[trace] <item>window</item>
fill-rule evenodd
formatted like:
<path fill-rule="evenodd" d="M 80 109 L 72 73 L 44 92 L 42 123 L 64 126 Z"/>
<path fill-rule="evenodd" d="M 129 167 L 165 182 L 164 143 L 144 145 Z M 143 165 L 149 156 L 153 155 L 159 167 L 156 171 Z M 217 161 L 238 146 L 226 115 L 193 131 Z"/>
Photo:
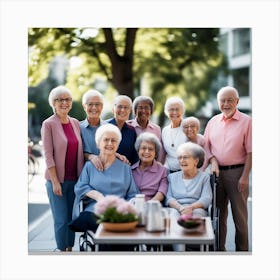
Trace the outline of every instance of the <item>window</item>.
<path fill-rule="evenodd" d="M 250 52 L 250 29 L 246 28 L 241 28 L 243 29 L 237 29 L 233 31 L 233 56 L 241 55 Z"/>

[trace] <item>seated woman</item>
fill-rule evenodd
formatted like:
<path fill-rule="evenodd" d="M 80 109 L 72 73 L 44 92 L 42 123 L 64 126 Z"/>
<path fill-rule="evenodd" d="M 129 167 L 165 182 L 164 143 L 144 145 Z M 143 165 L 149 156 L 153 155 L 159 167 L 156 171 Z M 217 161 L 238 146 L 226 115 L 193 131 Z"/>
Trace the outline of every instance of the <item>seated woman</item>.
<path fill-rule="evenodd" d="M 207 210 L 212 200 L 212 192 L 210 182 L 210 177 L 208 173 L 197 170 L 203 165 L 205 153 L 203 148 L 197 144 L 191 142 L 187 142 L 180 145 L 177 149 L 177 155 L 181 170 L 181 171 L 167 175 L 169 183 L 168 190 L 166 197 L 166 206 L 171 207 L 170 215 L 178 219 L 180 215 L 185 214 L 200 216 L 207 216 Z M 179 246 L 174 246 L 174 250 L 184 250 L 184 248 Z"/>
<path fill-rule="evenodd" d="M 145 200 L 157 200 L 161 202 L 163 201 L 167 192 L 168 183 L 167 179 L 168 171 L 161 163 L 156 160 L 159 152 L 161 148 L 161 144 L 159 139 L 153 133 L 144 132 L 137 137 L 135 144 L 135 148 L 138 154 L 140 160 L 131 167 L 133 177 L 138 188 L 141 194 L 145 194 Z"/>
<path fill-rule="evenodd" d="M 95 214 L 93 214 L 95 202 L 107 195 L 116 195 L 127 200 L 129 200 L 135 196 L 139 192 L 132 176 L 130 166 L 116 158 L 116 152 L 121 139 L 121 134 L 119 128 L 111 124 L 104 124 L 97 129 L 95 136 L 95 140 L 100 151 L 99 157 L 104 167 L 104 171 L 99 171 L 90 161 L 86 162 L 75 188 L 75 195 L 76 195 L 73 208 L 73 220 L 69 225 L 73 231 L 83 231 L 90 230 L 95 231 L 97 227 Z M 80 213 L 79 206 L 81 200 L 86 200 L 87 202 L 83 212 Z"/>
<path fill-rule="evenodd" d="M 174 209 L 177 216 L 181 214 L 192 214 L 202 216 L 207 216 L 207 210 L 212 200 L 212 193 L 209 174 L 198 170 L 203 164 L 205 154 L 204 149 L 197 144 L 191 142 L 187 142 L 180 145 L 177 150 L 177 154 L 180 165 L 181 171 L 175 173 L 169 174 L 168 178 L 169 184 L 168 191 L 166 197 L 166 205 Z"/>

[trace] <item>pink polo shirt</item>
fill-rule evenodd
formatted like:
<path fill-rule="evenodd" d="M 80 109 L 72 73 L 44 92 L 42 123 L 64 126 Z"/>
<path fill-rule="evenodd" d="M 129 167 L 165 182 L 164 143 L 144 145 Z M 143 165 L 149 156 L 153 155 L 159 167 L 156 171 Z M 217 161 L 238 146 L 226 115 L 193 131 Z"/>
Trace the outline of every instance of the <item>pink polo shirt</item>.
<path fill-rule="evenodd" d="M 245 159 L 247 154 L 252 152 L 252 122 L 251 117 L 237 110 L 236 111 L 232 118 L 228 119 L 224 118 L 222 113 L 213 117 L 207 124 L 204 135 L 205 141 L 205 148 L 208 160 L 209 159 L 214 156 L 218 161 L 219 165 L 223 165 L 225 166 L 230 165 L 241 164 L 245 163 Z"/>

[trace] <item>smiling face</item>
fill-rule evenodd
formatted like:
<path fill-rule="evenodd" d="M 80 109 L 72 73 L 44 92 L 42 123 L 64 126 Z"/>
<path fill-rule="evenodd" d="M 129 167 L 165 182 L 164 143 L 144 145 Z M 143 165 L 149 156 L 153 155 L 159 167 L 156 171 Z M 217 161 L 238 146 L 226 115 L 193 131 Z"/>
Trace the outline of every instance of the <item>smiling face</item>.
<path fill-rule="evenodd" d="M 156 155 L 156 151 L 155 144 L 151 142 L 147 141 L 142 141 L 139 147 L 138 155 L 141 162 L 142 163 L 146 165 L 151 165 L 153 161 L 154 160 Z"/>
<path fill-rule="evenodd" d="M 189 141 L 190 139 L 191 141 L 196 139 L 198 132 L 199 129 L 197 123 L 195 121 L 189 120 L 191 121 L 185 121 L 185 122 L 182 127 L 184 134 L 188 137 Z"/>
<path fill-rule="evenodd" d="M 124 121 L 128 120 L 131 110 L 131 106 L 129 102 L 127 100 L 123 99 L 120 99 L 117 104 L 114 105 L 114 109 L 113 110 L 114 116 L 117 122 L 119 121 L 122 122 L 126 122 Z"/>
<path fill-rule="evenodd" d="M 228 89 L 218 94 L 218 103 L 220 111 L 223 113 L 224 117 L 228 119 L 232 117 L 234 114 L 236 110 L 239 99 L 234 91 L 230 89 Z"/>
<path fill-rule="evenodd" d="M 190 151 L 189 152 L 186 148 L 185 150 L 182 150 L 178 156 L 178 158 L 177 156 L 181 168 L 183 172 L 190 173 L 191 173 L 197 170 L 197 165 L 199 161 L 199 159 L 198 158 L 194 158 Z"/>
<path fill-rule="evenodd" d="M 171 121 L 172 122 L 176 123 L 180 123 L 180 122 L 182 119 L 184 113 L 181 106 L 177 103 L 172 103 L 174 104 L 170 104 L 168 110 L 167 109 L 168 113 L 168 117 Z"/>
<path fill-rule="evenodd" d="M 141 101 L 143 102 L 139 102 L 136 108 L 135 112 L 137 119 L 138 122 L 141 123 L 148 123 L 149 119 L 151 115 L 151 107 L 149 102 L 147 101 Z"/>
<path fill-rule="evenodd" d="M 71 109 L 72 107 L 72 100 L 71 96 L 67 93 L 64 93 L 60 94 L 54 99 L 53 104 L 55 111 L 57 115 L 67 115 Z"/>
<path fill-rule="evenodd" d="M 107 131 L 109 132 L 104 132 L 104 133 L 100 139 L 100 140 L 98 144 L 98 148 L 100 149 L 100 155 L 109 156 L 114 156 L 118 148 L 119 143 L 118 140 L 118 135 L 114 132 Z"/>
<path fill-rule="evenodd" d="M 89 97 L 86 102 L 87 103 L 83 104 L 83 107 L 87 115 L 87 118 L 91 120 L 99 120 L 100 116 L 102 112 L 103 106 L 102 100 L 97 96 L 93 96 L 95 97 Z"/>

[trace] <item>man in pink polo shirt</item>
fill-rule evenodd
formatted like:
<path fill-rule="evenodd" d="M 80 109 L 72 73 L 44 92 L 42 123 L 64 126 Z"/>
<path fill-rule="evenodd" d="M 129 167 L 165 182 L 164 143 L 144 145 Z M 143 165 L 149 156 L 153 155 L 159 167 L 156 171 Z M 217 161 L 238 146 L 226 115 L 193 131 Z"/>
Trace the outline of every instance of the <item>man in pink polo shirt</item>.
<path fill-rule="evenodd" d="M 219 182 L 219 186 L 217 192 L 217 205 L 220 209 L 220 232 L 219 249 L 225 252 L 225 245 L 227 230 L 228 203 L 230 200 L 233 218 L 235 225 L 236 233 L 235 237 L 236 251 L 248 251 L 248 225 L 247 220 L 248 214 L 247 205 L 247 201 L 249 193 L 249 176 L 252 164 L 252 121 L 250 117 L 237 109 L 237 105 L 239 101 L 239 95 L 236 89 L 232 87 L 227 86 L 220 89 L 216 96 L 221 113 L 213 117 L 207 124 L 204 135 L 205 139 L 205 149 L 211 164 L 211 173 L 216 172 Z"/>

